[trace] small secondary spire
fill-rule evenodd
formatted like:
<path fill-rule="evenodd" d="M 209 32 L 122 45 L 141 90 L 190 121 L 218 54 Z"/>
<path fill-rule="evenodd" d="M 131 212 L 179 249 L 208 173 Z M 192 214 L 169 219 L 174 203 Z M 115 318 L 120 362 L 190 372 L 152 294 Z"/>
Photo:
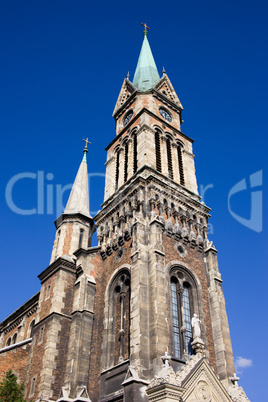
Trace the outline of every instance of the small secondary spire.
<path fill-rule="evenodd" d="M 85 141 L 85 146 L 83 150 L 84 155 L 76 176 L 66 207 L 63 214 L 72 214 L 79 213 L 84 215 L 88 217 L 91 217 L 89 213 L 89 201 L 88 186 L 88 182 L 87 161 L 86 156 L 88 152 L 88 148 L 87 145 L 92 143 L 88 142 L 88 138 L 82 140 Z"/>

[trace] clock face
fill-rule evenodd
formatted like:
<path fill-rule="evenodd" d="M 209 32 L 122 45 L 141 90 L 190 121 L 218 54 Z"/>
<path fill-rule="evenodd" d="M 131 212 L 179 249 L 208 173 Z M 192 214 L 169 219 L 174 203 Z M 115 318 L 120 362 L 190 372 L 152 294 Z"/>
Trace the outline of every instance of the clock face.
<path fill-rule="evenodd" d="M 128 111 L 125 116 L 123 121 L 123 125 L 126 126 L 131 119 L 133 115 L 133 110 L 129 111 Z"/>
<path fill-rule="evenodd" d="M 166 120 L 169 122 L 173 121 L 172 120 L 171 114 L 165 109 L 161 107 L 160 106 L 159 111 L 160 115 Z"/>

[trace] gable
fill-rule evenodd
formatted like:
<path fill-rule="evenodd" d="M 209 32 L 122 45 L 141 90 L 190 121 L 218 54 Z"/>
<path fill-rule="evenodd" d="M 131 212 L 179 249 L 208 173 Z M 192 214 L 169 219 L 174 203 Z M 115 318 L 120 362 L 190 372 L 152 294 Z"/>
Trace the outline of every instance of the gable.
<path fill-rule="evenodd" d="M 181 385 L 185 390 L 182 395 L 182 402 L 194 402 L 198 401 L 217 402 L 227 402 L 232 400 L 227 391 L 214 372 L 208 363 L 206 359 L 202 359 L 200 363 L 192 369 L 190 373 L 181 381 Z"/>
<path fill-rule="evenodd" d="M 129 81 L 130 80 L 125 79 L 121 88 L 116 104 L 113 113 L 113 117 L 119 108 L 120 109 L 127 100 L 136 89 L 135 88 Z"/>
<path fill-rule="evenodd" d="M 154 89 L 156 90 L 178 106 L 182 109 L 183 109 L 183 107 L 171 83 L 169 79 L 166 74 L 165 74 L 155 86 Z"/>

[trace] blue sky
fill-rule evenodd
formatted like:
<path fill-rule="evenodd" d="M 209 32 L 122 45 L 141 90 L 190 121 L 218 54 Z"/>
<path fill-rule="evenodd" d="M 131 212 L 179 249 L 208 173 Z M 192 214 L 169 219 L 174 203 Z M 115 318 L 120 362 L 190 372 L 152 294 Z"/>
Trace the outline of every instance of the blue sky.
<path fill-rule="evenodd" d="M 163 65 L 184 107 L 182 131 L 194 139 L 194 150 L 198 185 L 205 202 L 212 209 L 210 238 L 218 249 L 219 266 L 222 277 L 233 347 L 241 384 L 252 401 L 261 402 L 267 399 L 265 354 L 267 350 L 264 339 L 268 329 L 266 288 L 267 278 L 266 224 L 267 216 L 261 204 L 265 205 L 265 185 L 267 166 L 267 94 L 268 90 L 267 21 L 268 7 L 265 1 L 179 1 L 93 2 L 86 0 L 70 1 L 32 0 L 16 1 L 1 1 L 0 10 L 1 88 L 0 111 L 1 155 L 1 260 L 2 264 L 0 288 L 0 321 L 7 316 L 40 289 L 38 274 L 48 266 L 55 233 L 54 221 L 59 214 L 62 188 L 73 181 L 82 157 L 83 139 L 88 136 L 92 143 L 88 157 L 89 171 L 92 175 L 90 189 L 91 213 L 95 214 L 103 200 L 104 179 L 106 154 L 104 149 L 115 136 L 112 112 L 124 78 L 129 70 L 132 81 L 142 42 L 142 21 L 150 26 L 148 38 L 160 75 Z M 16 206 L 24 210 L 37 209 L 30 215 L 22 215 L 14 211 Z M 37 181 L 44 196 L 37 200 Z M 61 198 L 65 204 L 68 196 L 67 190 Z"/>

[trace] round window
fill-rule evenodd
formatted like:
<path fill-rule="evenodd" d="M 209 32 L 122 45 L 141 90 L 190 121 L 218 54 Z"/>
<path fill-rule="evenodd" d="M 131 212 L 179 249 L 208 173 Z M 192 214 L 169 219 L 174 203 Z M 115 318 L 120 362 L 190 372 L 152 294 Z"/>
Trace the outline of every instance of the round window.
<path fill-rule="evenodd" d="M 126 126 L 131 119 L 133 115 L 133 110 L 131 110 L 127 112 L 123 120 L 123 125 Z"/>
<path fill-rule="evenodd" d="M 173 121 L 172 120 L 172 117 L 170 113 L 164 108 L 160 107 L 159 110 L 160 115 L 166 120 L 169 122 Z"/>

